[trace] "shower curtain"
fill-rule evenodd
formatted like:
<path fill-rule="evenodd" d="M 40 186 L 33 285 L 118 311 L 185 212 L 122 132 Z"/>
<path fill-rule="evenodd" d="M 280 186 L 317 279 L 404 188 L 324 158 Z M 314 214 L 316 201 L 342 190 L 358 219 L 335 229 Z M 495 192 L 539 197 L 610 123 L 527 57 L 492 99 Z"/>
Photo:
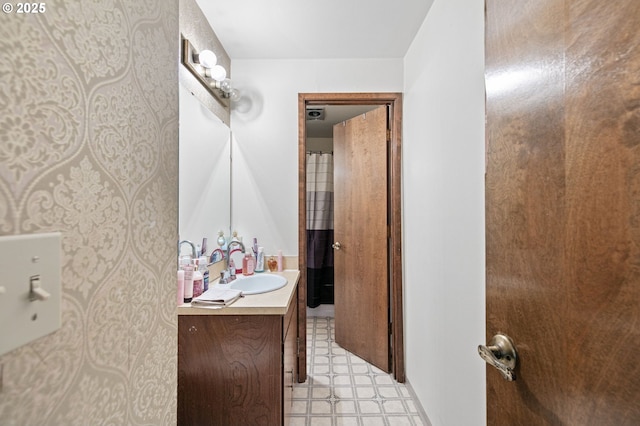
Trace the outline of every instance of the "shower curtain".
<path fill-rule="evenodd" d="M 307 305 L 312 308 L 322 304 L 333 304 L 333 293 L 334 271 L 332 242 L 333 244 L 333 153 L 307 153 L 306 158 L 307 166 L 306 187 L 307 233 Z"/>

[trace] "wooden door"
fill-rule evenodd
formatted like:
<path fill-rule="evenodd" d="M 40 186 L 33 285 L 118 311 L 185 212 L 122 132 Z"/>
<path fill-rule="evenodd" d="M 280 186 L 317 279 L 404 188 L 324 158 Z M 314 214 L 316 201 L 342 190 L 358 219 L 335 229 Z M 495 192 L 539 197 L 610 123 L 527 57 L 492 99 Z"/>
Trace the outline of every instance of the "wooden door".
<path fill-rule="evenodd" d="M 486 188 L 487 290 L 487 340 L 499 331 L 512 337 L 519 355 L 515 382 L 504 381 L 495 369 L 487 367 L 487 419 L 489 425 L 640 425 L 640 30 L 640 2 L 633 0 L 606 2 L 598 0 L 539 0 L 531 3 L 518 0 L 486 0 L 487 157 Z"/>
<path fill-rule="evenodd" d="M 388 273 L 387 130 L 387 106 L 381 106 L 374 110 L 334 126 L 334 237 L 340 248 L 334 250 L 334 277 L 335 333 L 336 343 L 386 372 L 390 372 L 389 351 L 389 286 Z"/>

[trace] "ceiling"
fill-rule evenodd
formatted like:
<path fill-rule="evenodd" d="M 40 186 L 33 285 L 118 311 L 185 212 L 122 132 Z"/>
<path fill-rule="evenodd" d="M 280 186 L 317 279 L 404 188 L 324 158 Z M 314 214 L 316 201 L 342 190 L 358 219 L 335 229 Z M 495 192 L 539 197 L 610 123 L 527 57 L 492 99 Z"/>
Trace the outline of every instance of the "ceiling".
<path fill-rule="evenodd" d="M 324 105 L 314 105 L 313 108 L 323 108 L 325 113 L 324 119 L 320 120 L 307 119 L 306 124 L 306 136 L 312 138 L 333 138 L 333 125 L 337 124 L 362 114 L 376 108 L 378 105 Z"/>
<path fill-rule="evenodd" d="M 403 58 L 424 20 L 433 0 L 341 0 L 196 0 L 231 59 L 316 59 Z"/>
<path fill-rule="evenodd" d="M 433 0 L 344 0 L 196 0 L 231 59 L 352 59 L 403 58 L 432 5 Z M 367 107 L 325 106 L 326 118 L 320 121 L 307 121 L 307 136 L 331 138 L 333 125 L 371 109 Z"/>

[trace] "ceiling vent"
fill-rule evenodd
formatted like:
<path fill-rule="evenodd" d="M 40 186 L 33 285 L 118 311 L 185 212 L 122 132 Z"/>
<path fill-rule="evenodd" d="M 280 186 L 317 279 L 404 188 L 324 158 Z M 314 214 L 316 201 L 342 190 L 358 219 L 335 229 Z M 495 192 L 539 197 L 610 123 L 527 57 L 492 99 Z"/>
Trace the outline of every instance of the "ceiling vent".
<path fill-rule="evenodd" d="M 315 107 L 311 107 L 306 109 L 306 119 L 307 121 L 316 120 L 324 120 L 325 116 L 325 112 L 324 108 Z"/>

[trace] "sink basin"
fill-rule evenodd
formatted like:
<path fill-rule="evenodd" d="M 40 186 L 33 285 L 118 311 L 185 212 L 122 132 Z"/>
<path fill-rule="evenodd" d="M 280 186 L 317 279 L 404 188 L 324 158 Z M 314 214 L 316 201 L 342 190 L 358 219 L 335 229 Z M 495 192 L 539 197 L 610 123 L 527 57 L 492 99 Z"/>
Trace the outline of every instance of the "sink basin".
<path fill-rule="evenodd" d="M 241 278 L 239 278 L 230 285 L 230 288 L 241 290 L 244 295 L 260 294 L 270 292 L 284 287 L 287 283 L 287 279 L 279 275 L 267 274 L 260 274 Z"/>

